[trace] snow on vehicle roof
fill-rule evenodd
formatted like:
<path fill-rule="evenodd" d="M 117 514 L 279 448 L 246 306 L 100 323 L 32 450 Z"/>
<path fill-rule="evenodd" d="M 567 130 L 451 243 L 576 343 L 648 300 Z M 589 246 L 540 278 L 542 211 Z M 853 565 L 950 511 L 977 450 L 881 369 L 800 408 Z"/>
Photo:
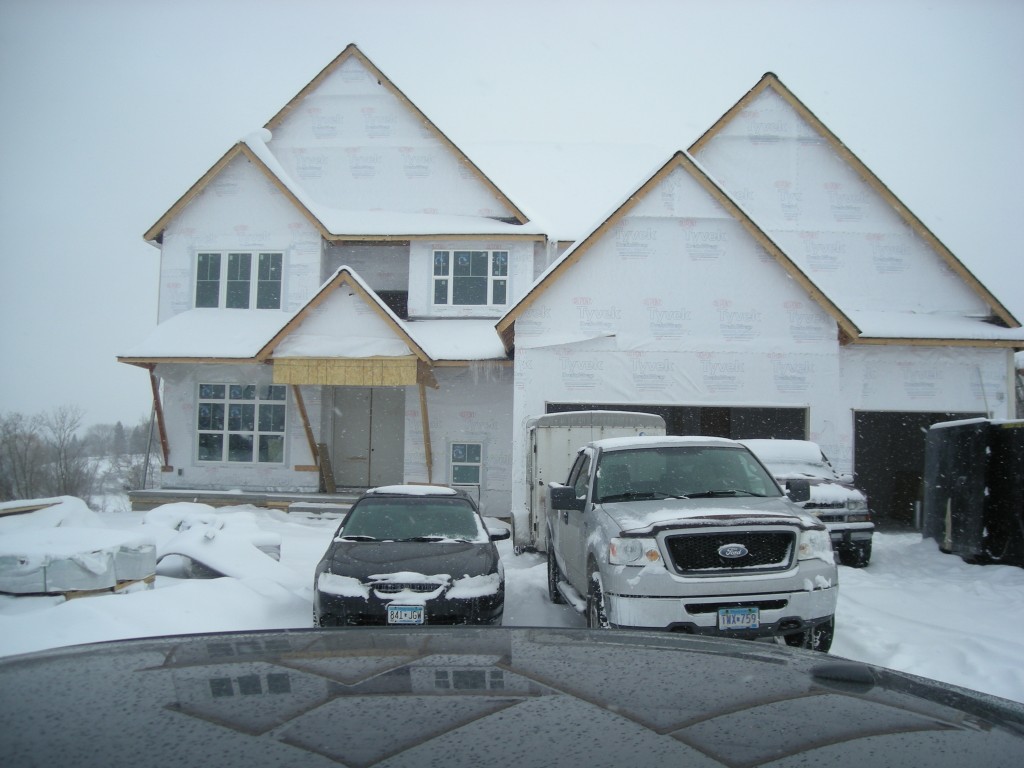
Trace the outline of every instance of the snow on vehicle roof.
<path fill-rule="evenodd" d="M 372 488 L 365 492 L 369 495 L 386 494 L 394 494 L 416 496 L 447 496 L 458 495 L 458 491 L 449 487 L 443 486 L 419 485 L 391 485 Z"/>
<path fill-rule="evenodd" d="M 614 450 L 657 446 L 690 445 L 720 445 L 737 446 L 739 442 L 726 438 L 703 436 L 625 436 L 623 437 L 607 438 L 593 442 L 592 445 L 603 450 Z"/>
<path fill-rule="evenodd" d="M 801 440 L 769 439 L 745 439 L 738 441 L 745 445 L 760 459 L 767 464 L 788 463 L 796 463 L 822 464 L 822 450 L 815 442 Z"/>

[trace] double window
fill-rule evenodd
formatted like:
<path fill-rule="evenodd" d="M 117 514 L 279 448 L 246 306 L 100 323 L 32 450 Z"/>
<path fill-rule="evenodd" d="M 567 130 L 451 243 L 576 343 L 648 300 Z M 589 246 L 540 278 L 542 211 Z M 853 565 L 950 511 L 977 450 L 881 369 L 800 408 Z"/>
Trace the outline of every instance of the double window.
<path fill-rule="evenodd" d="M 481 485 L 482 458 L 482 443 L 451 443 L 451 484 L 456 485 Z"/>
<path fill-rule="evenodd" d="M 283 262 L 283 254 L 279 252 L 200 252 L 197 256 L 195 303 L 196 308 L 235 308 L 280 309 Z"/>
<path fill-rule="evenodd" d="M 233 462 L 284 463 L 286 388 L 280 385 L 261 386 L 245 384 L 200 384 L 197 414 L 198 460 L 202 462 Z"/>
<path fill-rule="evenodd" d="M 433 269 L 433 304 L 438 305 L 503 305 L 507 304 L 508 282 L 508 251 L 457 251 L 439 250 L 434 252 Z"/>

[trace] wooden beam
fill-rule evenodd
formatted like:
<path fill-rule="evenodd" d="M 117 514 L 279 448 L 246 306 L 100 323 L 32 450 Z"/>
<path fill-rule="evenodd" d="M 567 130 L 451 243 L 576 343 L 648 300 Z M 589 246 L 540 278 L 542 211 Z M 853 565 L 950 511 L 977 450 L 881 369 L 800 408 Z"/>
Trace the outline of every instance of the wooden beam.
<path fill-rule="evenodd" d="M 426 394 L 425 380 L 421 377 L 418 384 L 424 447 L 428 483 L 433 483 L 433 463 L 428 410 Z"/>
<path fill-rule="evenodd" d="M 291 385 L 291 389 L 297 408 L 299 412 L 309 448 L 314 464 L 319 466 L 319 452 L 313 431 L 310 424 L 302 395 L 298 385 Z"/>
<path fill-rule="evenodd" d="M 160 395 L 159 394 L 159 384 L 155 372 L 155 366 L 150 366 L 150 379 L 154 406 L 157 419 L 158 431 L 160 439 L 163 460 L 161 470 L 165 472 L 171 471 L 171 467 L 169 463 L 169 445 Z"/>

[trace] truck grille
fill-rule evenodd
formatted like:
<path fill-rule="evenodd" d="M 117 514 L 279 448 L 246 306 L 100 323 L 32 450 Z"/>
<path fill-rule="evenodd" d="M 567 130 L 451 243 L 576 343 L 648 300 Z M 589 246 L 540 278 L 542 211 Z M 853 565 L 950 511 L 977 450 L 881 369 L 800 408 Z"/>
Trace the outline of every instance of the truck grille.
<path fill-rule="evenodd" d="M 428 593 L 436 591 L 443 586 L 441 583 L 431 582 L 409 582 L 405 583 L 395 582 L 377 582 L 370 585 L 373 590 L 379 593 L 386 594 L 396 594 L 403 591 L 408 591 L 418 593 Z"/>
<path fill-rule="evenodd" d="M 751 531 L 731 532 L 720 532 L 684 534 L 666 537 L 665 543 L 674 565 L 679 573 L 691 575 L 716 575 L 757 571 L 784 570 L 790 566 L 794 555 L 796 538 L 795 531 Z M 747 553 L 739 557 L 724 557 L 719 551 L 729 545 L 741 545 Z"/>

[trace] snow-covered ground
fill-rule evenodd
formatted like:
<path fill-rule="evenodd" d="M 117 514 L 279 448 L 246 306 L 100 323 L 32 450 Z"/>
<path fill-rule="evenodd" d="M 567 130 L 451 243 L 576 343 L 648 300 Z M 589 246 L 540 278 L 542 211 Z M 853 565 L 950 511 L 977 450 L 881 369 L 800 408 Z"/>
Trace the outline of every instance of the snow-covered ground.
<path fill-rule="evenodd" d="M 912 533 L 877 533 L 870 567 L 860 570 L 840 567 L 840 592 L 833 654 L 896 669 L 1024 702 L 1024 569 L 1007 566 L 976 566 L 940 552 L 934 542 Z M 212 579 L 188 579 L 158 574 L 154 588 L 64 601 L 60 598 L 0 596 L 0 655 L 11 655 L 66 645 L 156 635 L 310 626 L 313 570 L 337 525 L 338 518 L 243 507 L 219 510 L 215 517 L 233 519 L 222 530 L 239 530 L 251 546 L 280 540 L 280 562 L 265 556 L 240 556 L 232 576 Z M 545 559 L 537 554 L 514 555 L 508 540 L 499 544 L 506 569 L 506 625 L 584 627 L 583 617 L 569 607 L 552 605 L 546 598 Z M 121 511 L 101 513 L 97 524 L 111 528 L 153 534 L 159 545 L 171 539 L 165 524 L 184 515 L 203 520 L 210 512 L 200 505 L 177 505 L 173 515 L 152 516 L 143 525 L 144 514 Z M 187 535 L 177 546 L 191 546 Z M 193 535 L 192 546 L 202 546 Z"/>

